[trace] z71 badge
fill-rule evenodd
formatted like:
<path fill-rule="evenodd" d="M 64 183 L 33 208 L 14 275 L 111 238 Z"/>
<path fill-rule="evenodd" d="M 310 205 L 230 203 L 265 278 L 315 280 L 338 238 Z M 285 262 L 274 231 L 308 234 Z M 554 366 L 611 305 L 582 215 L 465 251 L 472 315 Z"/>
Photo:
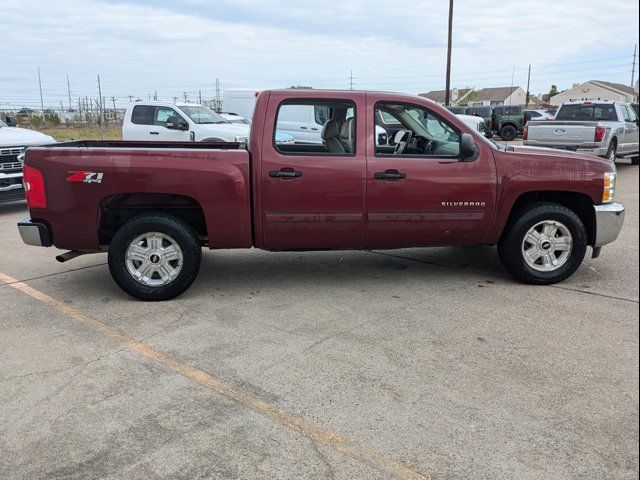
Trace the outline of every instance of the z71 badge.
<path fill-rule="evenodd" d="M 77 171 L 71 171 L 67 173 L 72 174 L 65 180 L 68 182 L 96 183 L 102 183 L 103 173 L 101 172 Z"/>

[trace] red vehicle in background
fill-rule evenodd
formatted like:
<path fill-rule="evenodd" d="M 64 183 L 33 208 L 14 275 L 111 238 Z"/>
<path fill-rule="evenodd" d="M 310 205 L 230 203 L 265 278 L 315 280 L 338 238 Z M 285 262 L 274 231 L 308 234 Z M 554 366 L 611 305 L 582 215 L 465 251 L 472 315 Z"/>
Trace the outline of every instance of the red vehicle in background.
<path fill-rule="evenodd" d="M 113 278 L 124 291 L 142 300 L 165 300 L 183 293 L 197 277 L 202 247 L 213 249 L 254 247 L 269 250 L 372 249 L 449 245 L 497 245 L 502 263 L 513 276 L 531 284 L 548 284 L 564 280 L 578 269 L 589 245 L 597 257 L 602 246 L 617 239 L 624 219 L 624 206 L 614 202 L 616 167 L 604 159 L 569 152 L 495 145 L 442 107 L 422 97 L 379 92 L 286 90 L 261 92 L 257 100 L 248 145 L 221 143 L 109 142 L 82 141 L 27 149 L 24 177 L 31 216 L 17 224 L 25 243 L 71 250 L 57 257 L 62 262 L 81 254 L 108 250 L 109 266 Z M 278 119 L 285 109 L 304 109 L 323 119 L 322 144 L 281 144 L 274 142 Z M 376 119 L 382 114 L 397 121 L 386 145 L 376 141 Z"/>

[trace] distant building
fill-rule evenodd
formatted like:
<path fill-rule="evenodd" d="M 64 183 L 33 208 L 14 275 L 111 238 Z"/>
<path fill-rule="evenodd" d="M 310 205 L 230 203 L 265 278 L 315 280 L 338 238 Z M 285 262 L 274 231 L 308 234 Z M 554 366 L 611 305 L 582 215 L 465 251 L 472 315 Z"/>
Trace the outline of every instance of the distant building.
<path fill-rule="evenodd" d="M 633 103 L 638 101 L 638 92 L 637 88 L 622 84 L 596 80 L 592 80 L 577 85 L 550 98 L 550 104 L 554 106 L 558 106 L 565 102 L 572 101 L 605 100 L 626 102 Z"/>
<path fill-rule="evenodd" d="M 482 89 L 474 93 L 473 100 L 469 102 L 469 106 L 484 106 L 507 105 L 517 106 L 526 104 L 526 93 L 520 86 L 515 86 L 513 87 L 495 87 Z"/>
<path fill-rule="evenodd" d="M 474 91 L 472 88 L 464 88 L 462 89 L 454 88 L 450 90 L 450 103 L 454 105 L 466 105 L 469 98 Z M 418 95 L 427 98 L 441 105 L 445 104 L 446 90 L 437 90 L 425 93 L 421 93 Z"/>

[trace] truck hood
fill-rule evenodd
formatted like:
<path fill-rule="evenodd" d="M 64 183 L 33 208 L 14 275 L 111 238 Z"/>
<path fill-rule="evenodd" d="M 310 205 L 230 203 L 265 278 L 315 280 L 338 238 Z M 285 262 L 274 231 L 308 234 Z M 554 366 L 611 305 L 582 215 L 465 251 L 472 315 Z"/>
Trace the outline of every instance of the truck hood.
<path fill-rule="evenodd" d="M 543 147 L 521 146 L 513 146 L 513 152 L 503 152 L 507 154 L 512 153 L 529 156 L 533 159 L 542 161 L 546 160 L 556 160 L 560 159 L 568 161 L 585 161 L 607 167 L 611 167 L 611 162 L 606 159 L 592 155 L 584 154 L 567 150 L 556 149 Z"/>
<path fill-rule="evenodd" d="M 244 136 L 248 137 L 250 129 L 250 125 L 242 124 L 223 123 L 221 124 L 200 124 L 199 127 L 206 131 L 211 131 L 213 135 L 216 132 L 223 132 L 231 136 Z"/>
<path fill-rule="evenodd" d="M 56 142 L 54 138 L 36 131 L 28 129 L 16 127 L 0 127 L 0 147 L 7 147 L 30 146 L 53 143 Z"/>

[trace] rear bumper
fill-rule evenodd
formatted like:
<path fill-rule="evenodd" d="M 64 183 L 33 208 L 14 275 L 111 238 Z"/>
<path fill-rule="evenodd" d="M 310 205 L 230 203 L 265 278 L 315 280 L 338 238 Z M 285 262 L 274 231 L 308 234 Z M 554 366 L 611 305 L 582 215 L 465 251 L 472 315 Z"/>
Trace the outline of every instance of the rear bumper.
<path fill-rule="evenodd" d="M 615 241 L 618 237 L 623 225 L 625 216 L 625 209 L 623 205 L 619 203 L 613 203 L 609 204 L 599 205 L 594 206 L 596 225 L 596 231 L 594 247 L 601 247 Z"/>
<path fill-rule="evenodd" d="M 605 156 L 607 153 L 607 148 L 598 144 L 567 145 L 547 143 L 534 140 L 526 140 L 522 143 L 526 146 L 532 146 L 546 148 L 551 148 L 559 150 L 565 150 L 597 156 Z"/>
<path fill-rule="evenodd" d="M 17 224 L 20 235 L 24 243 L 30 245 L 48 247 L 52 245 L 52 239 L 50 230 L 44 223 L 32 221 L 30 217 L 26 217 L 21 220 Z"/>

